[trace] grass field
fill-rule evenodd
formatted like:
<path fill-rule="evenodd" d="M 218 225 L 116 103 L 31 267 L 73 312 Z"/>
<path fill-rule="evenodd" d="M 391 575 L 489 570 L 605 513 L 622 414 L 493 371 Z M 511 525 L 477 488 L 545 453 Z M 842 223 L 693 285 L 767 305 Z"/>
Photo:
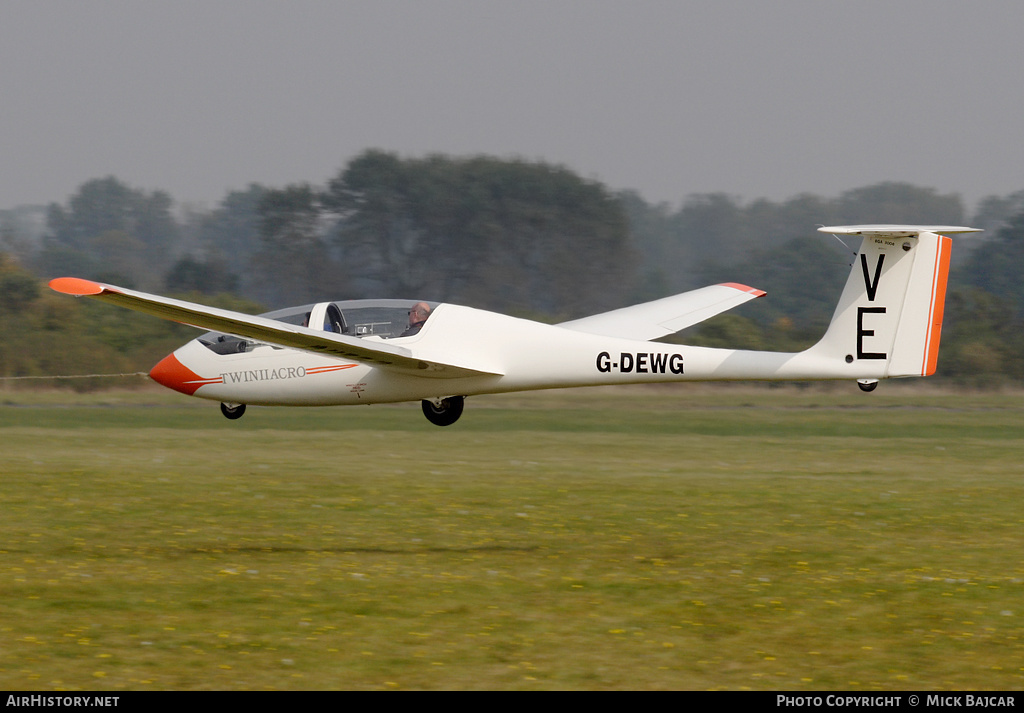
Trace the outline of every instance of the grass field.
<path fill-rule="evenodd" d="M 93 394 L 6 392 L 0 400 L 0 689 L 844 689 L 1024 689 L 1024 395 L 938 393 L 922 385 L 883 384 L 868 396 L 847 385 L 831 389 L 686 387 L 603 389 L 470 399 L 461 422 L 445 430 L 429 425 L 414 405 L 324 409 L 253 409 L 237 423 L 225 420 L 214 404 L 149 390 Z"/>

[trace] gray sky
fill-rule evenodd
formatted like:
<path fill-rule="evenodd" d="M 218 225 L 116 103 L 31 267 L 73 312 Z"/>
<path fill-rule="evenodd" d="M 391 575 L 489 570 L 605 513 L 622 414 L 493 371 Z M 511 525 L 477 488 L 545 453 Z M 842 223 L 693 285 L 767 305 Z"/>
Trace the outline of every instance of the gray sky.
<path fill-rule="evenodd" d="M 687 194 L 722 191 L 741 197 L 780 200 L 805 191 L 825 195 L 890 179 L 962 194 L 970 207 L 980 196 L 1024 190 L 1024 96 L 1019 75 L 1024 64 L 1024 4 L 1016 0 L 858 0 L 618 0 L 0 0 L 0 209 L 26 203 L 64 202 L 87 179 L 113 175 L 136 188 L 167 190 L 177 201 L 216 205 L 228 191 L 256 182 L 275 187 L 305 180 L 320 185 L 365 148 L 378 147 L 406 155 L 483 153 L 557 162 L 617 189 L 634 188 L 648 200 L 677 203 Z"/>

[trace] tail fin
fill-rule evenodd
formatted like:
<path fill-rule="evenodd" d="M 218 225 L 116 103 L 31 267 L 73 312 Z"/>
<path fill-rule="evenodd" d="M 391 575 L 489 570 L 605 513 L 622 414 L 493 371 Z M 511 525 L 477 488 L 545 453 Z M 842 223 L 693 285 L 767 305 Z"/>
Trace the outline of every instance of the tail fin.
<path fill-rule="evenodd" d="M 854 367 L 859 378 L 873 379 L 908 376 L 925 376 L 933 374 L 936 368 L 952 240 L 938 233 L 977 232 L 971 228 L 947 226 L 861 225 L 819 228 L 821 232 L 863 236 L 861 246 L 827 332 L 819 343 L 809 350 L 819 357 L 843 360 Z"/>

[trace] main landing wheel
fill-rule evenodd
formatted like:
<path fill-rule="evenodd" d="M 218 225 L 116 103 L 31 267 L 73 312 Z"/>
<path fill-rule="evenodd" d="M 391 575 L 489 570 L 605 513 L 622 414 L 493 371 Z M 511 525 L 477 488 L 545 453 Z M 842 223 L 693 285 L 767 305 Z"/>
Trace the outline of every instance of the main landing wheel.
<path fill-rule="evenodd" d="M 234 404 L 230 405 L 225 403 L 221 403 L 220 408 L 223 415 L 227 418 L 233 420 L 238 419 L 244 415 L 246 408 L 246 404 Z"/>
<path fill-rule="evenodd" d="M 858 386 L 862 391 L 866 392 L 870 392 L 874 390 L 879 385 L 877 380 L 862 379 L 864 380 L 858 380 Z"/>
<path fill-rule="evenodd" d="M 447 426 L 456 422 L 462 414 L 464 406 L 464 396 L 453 396 L 441 400 L 437 403 L 430 400 L 422 400 L 422 410 L 427 419 L 436 426 Z"/>

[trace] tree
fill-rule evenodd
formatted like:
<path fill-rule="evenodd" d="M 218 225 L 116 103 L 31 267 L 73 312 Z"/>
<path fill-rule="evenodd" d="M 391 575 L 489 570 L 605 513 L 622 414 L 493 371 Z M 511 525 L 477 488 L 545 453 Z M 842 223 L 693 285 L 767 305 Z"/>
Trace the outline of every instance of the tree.
<path fill-rule="evenodd" d="M 948 295 L 945 311 L 938 373 L 969 385 L 978 386 L 997 385 L 1009 379 L 1024 379 L 1024 327 L 1020 319 L 1011 318 L 1012 307 L 1007 300 L 978 288 L 956 289 Z"/>
<path fill-rule="evenodd" d="M 292 304 L 337 298 L 345 282 L 344 275 L 329 251 L 322 227 L 322 211 L 317 192 L 308 184 L 296 184 L 285 188 L 265 191 L 257 208 L 260 216 L 260 246 L 252 261 L 253 270 L 259 281 L 254 291 L 257 297 L 269 304 L 281 303 Z"/>
<path fill-rule="evenodd" d="M 979 228 L 994 234 L 1004 227 L 1013 217 L 1024 211 L 1024 190 L 1004 196 L 987 196 L 980 201 L 971 222 L 971 227 Z"/>
<path fill-rule="evenodd" d="M 198 262 L 204 265 L 221 279 L 228 279 L 237 286 L 233 288 L 208 286 L 205 291 L 220 292 L 237 289 L 244 294 L 251 295 L 255 290 L 255 281 L 252 275 L 252 259 L 261 247 L 260 217 L 260 203 L 268 189 L 253 182 L 245 191 L 233 191 L 227 194 L 215 210 L 201 219 L 198 231 L 198 242 L 201 250 Z"/>
<path fill-rule="evenodd" d="M 670 217 L 671 207 L 664 202 L 649 206 L 635 191 L 622 191 L 617 197 L 626 216 L 632 248 L 636 255 L 636 273 L 633 278 L 634 284 L 630 294 L 630 300 L 636 303 L 653 300 L 685 289 L 686 283 L 679 279 L 680 272 L 669 258 L 672 253 Z"/>
<path fill-rule="evenodd" d="M 578 314 L 623 304 L 631 285 L 633 262 L 625 216 L 619 201 L 599 183 L 584 181 L 567 169 L 546 164 L 481 156 L 461 159 L 438 155 L 409 160 L 381 151 L 369 151 L 352 160 L 328 185 L 322 202 L 337 216 L 336 244 L 362 291 L 462 301 L 494 309 L 528 312 Z"/>
<path fill-rule="evenodd" d="M 420 295 L 426 288 L 427 274 L 433 257 L 438 251 L 438 246 L 429 245 L 416 221 L 417 206 L 412 205 L 414 191 L 409 185 L 413 177 L 408 165 L 393 154 L 371 149 L 353 160 L 329 183 L 322 202 L 339 217 L 335 241 L 346 264 L 356 266 L 357 288 L 404 296 Z M 424 187 L 419 192 L 425 194 L 430 187 Z"/>
<path fill-rule="evenodd" d="M 47 221 L 48 230 L 38 262 L 42 273 L 51 275 L 66 272 L 112 281 L 119 280 L 153 289 L 160 287 L 160 278 L 168 267 L 175 250 L 178 237 L 178 227 L 171 213 L 172 201 L 169 195 L 159 191 L 149 194 L 129 187 L 112 177 L 87 181 L 69 201 L 66 207 L 54 203 L 48 208 Z"/>
<path fill-rule="evenodd" d="M 965 265 L 957 273 L 957 283 L 978 287 L 1007 301 L 1009 313 L 1007 317 L 1024 317 L 1024 282 L 1020 279 L 1024 271 L 1024 211 L 1006 219 L 994 237 L 987 240 L 973 252 Z"/>
<path fill-rule="evenodd" d="M 698 194 L 689 196 L 672 220 L 675 237 L 675 249 L 683 259 L 676 258 L 678 263 L 677 274 L 690 273 L 692 281 L 696 278 L 699 265 L 710 263 L 733 263 L 746 254 L 747 240 L 742 208 L 737 199 L 724 193 Z M 690 287 L 697 286 L 695 282 L 690 282 Z"/>
<path fill-rule="evenodd" d="M 22 311 L 39 297 L 40 291 L 39 281 L 29 273 L 21 269 L 11 257 L 4 253 L 0 252 L 0 312 L 10 314 Z"/>
<path fill-rule="evenodd" d="M 766 337 L 771 349 L 805 348 L 821 337 L 830 321 L 850 268 L 852 257 L 849 253 L 844 254 L 839 245 L 833 246 L 821 235 L 794 238 L 779 248 L 762 248 L 751 251 L 746 261 L 730 266 L 717 266 L 706 273 L 706 283 L 738 281 L 766 291 L 767 296 L 741 308 L 743 314 L 763 325 L 786 325 L 775 338 L 771 332 Z"/>
<path fill-rule="evenodd" d="M 203 261 L 191 256 L 185 256 L 174 265 L 165 277 L 165 282 L 168 290 L 174 292 L 193 292 L 208 295 L 224 293 L 236 293 L 238 286 L 238 277 L 227 269 L 225 264 L 215 261 Z"/>
<path fill-rule="evenodd" d="M 878 184 L 847 191 L 839 197 L 837 207 L 837 220 L 843 224 L 884 224 L 963 225 L 964 211 L 961 197 L 957 194 L 939 194 L 936 190 L 899 182 L 883 182 Z"/>

